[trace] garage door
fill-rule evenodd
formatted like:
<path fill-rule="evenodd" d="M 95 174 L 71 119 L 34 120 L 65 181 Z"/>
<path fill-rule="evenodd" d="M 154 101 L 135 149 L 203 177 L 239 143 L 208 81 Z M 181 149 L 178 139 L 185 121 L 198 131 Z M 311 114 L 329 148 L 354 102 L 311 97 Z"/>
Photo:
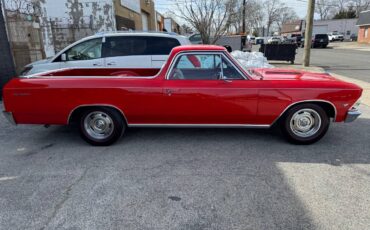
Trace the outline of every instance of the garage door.
<path fill-rule="evenodd" d="M 328 29 L 328 25 L 314 25 L 313 28 L 313 34 L 327 34 L 329 32 Z"/>

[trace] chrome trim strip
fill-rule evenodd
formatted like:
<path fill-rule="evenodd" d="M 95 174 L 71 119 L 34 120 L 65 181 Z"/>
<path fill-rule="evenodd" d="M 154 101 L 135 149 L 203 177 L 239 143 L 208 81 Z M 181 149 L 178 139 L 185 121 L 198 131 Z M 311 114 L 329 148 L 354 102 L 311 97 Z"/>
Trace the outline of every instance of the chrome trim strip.
<path fill-rule="evenodd" d="M 352 109 L 348 111 L 344 122 L 347 123 L 355 121 L 362 113 L 357 109 Z"/>
<path fill-rule="evenodd" d="M 119 111 L 122 115 L 127 125 L 128 123 L 128 121 L 123 111 L 119 108 L 113 105 L 107 104 L 82 104 L 84 105 L 80 105 L 71 110 L 68 116 L 66 124 L 69 124 L 70 122 L 71 116 L 76 109 L 83 107 L 94 107 L 98 106 L 105 107 L 110 107 L 115 109 Z"/>
<path fill-rule="evenodd" d="M 270 125 L 263 125 L 243 124 L 129 124 L 128 127 L 135 127 L 164 128 L 270 128 Z"/>
<path fill-rule="evenodd" d="M 304 100 L 295 102 L 287 106 L 279 116 L 272 122 L 271 126 L 276 123 L 279 118 L 289 109 L 295 105 L 300 103 L 309 102 L 322 102 L 330 104 L 334 109 L 334 115 L 333 122 L 335 122 L 337 114 L 337 110 L 335 105 L 329 101 L 318 99 L 314 99 L 316 100 Z"/>
<path fill-rule="evenodd" d="M 199 50 L 201 51 L 184 51 L 178 52 L 174 58 L 172 59 L 168 69 L 165 75 L 165 80 L 169 80 L 169 76 L 174 67 L 174 66 L 177 61 L 181 56 L 189 54 L 200 55 L 208 55 L 206 54 L 213 55 L 220 55 L 224 57 L 239 73 L 240 74 L 243 76 L 244 80 L 250 80 L 249 78 L 245 76 L 245 73 L 244 73 L 235 65 L 233 61 L 230 60 L 229 56 L 225 55 L 225 52 L 223 51 L 203 51 Z M 234 79 L 229 79 L 232 80 Z"/>
<path fill-rule="evenodd" d="M 13 115 L 12 112 L 3 111 L 3 113 L 4 117 L 8 120 L 7 121 L 13 125 L 17 125 L 17 123 L 16 123 Z"/>

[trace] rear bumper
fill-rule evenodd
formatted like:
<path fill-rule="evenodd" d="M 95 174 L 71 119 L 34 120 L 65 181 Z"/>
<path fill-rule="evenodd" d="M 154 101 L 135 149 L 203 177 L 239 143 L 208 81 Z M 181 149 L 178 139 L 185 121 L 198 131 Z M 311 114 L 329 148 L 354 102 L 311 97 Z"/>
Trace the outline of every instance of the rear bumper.
<path fill-rule="evenodd" d="M 361 112 L 357 109 L 352 109 L 348 111 L 346 117 L 345 122 L 347 123 L 352 122 L 358 118 L 361 114 Z"/>
<path fill-rule="evenodd" d="M 12 112 L 3 111 L 3 114 L 5 117 L 11 124 L 16 125 L 16 123 L 13 116 Z"/>

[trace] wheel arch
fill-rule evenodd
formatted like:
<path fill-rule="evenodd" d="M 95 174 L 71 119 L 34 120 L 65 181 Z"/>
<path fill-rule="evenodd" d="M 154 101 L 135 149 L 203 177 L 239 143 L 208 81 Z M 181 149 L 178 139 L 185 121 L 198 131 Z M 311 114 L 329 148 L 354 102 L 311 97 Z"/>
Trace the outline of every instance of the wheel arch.
<path fill-rule="evenodd" d="M 80 114 L 85 110 L 89 108 L 100 108 L 98 107 L 110 108 L 119 112 L 121 115 L 127 126 L 128 124 L 127 118 L 126 116 L 122 110 L 116 106 L 108 104 L 85 104 L 83 105 L 76 106 L 74 109 L 73 108 L 70 112 L 67 119 L 67 124 L 70 124 L 77 119 Z"/>
<path fill-rule="evenodd" d="M 295 106 L 303 104 L 315 104 L 323 108 L 326 113 L 329 117 L 329 118 L 333 118 L 333 122 L 335 122 L 337 115 L 337 110 L 335 105 L 331 102 L 330 101 L 317 99 L 318 100 L 305 100 L 292 103 L 287 106 L 280 115 L 276 118 L 272 124 L 273 125 L 274 125 L 280 121 L 284 116 L 287 112 L 287 111 Z"/>

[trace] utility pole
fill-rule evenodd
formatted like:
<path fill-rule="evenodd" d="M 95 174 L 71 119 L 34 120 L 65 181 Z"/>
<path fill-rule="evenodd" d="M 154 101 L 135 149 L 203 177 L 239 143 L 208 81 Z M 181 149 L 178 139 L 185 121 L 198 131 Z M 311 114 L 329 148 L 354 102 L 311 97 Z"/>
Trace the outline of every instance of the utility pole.
<path fill-rule="evenodd" d="M 310 57 L 312 38 L 313 22 L 315 6 L 315 0 L 308 0 L 308 5 L 306 23 L 305 35 L 304 46 L 304 61 L 303 65 L 304 67 L 308 67 L 310 64 Z"/>
<path fill-rule="evenodd" d="M 246 32 L 246 22 L 245 24 L 246 16 L 246 0 L 243 0 L 243 10 L 242 19 L 243 17 L 242 22 L 242 32 L 244 36 Z"/>

